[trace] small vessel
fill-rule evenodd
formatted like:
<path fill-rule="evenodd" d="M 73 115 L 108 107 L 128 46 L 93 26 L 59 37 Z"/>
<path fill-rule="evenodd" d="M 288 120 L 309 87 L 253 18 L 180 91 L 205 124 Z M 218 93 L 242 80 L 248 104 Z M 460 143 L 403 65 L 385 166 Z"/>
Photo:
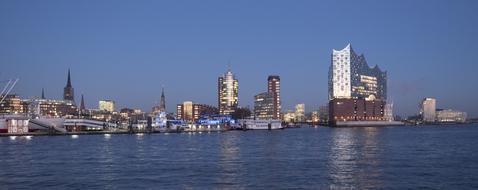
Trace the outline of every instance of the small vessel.
<path fill-rule="evenodd" d="M 244 119 L 239 121 L 241 126 L 245 129 L 250 130 L 271 130 L 282 129 L 284 128 L 280 120 L 269 120 L 251 119 Z"/>

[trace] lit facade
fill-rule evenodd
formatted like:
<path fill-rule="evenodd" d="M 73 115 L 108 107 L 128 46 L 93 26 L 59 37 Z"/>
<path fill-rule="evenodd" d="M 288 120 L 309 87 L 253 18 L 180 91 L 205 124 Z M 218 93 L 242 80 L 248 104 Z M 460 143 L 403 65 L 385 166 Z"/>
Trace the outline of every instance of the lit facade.
<path fill-rule="evenodd" d="M 380 100 L 386 101 L 387 95 L 387 73 L 380 70 L 377 66 L 370 68 L 367 63 L 363 54 L 359 56 L 355 53 L 350 44 L 348 44 L 343 50 L 333 50 L 332 57 L 332 61 L 329 70 L 329 100 L 336 98 L 363 98 L 371 100 L 379 99 Z"/>
<path fill-rule="evenodd" d="M 276 119 L 277 115 L 275 111 L 275 98 L 274 93 L 266 92 L 258 94 L 253 98 L 255 99 L 254 104 L 254 115 L 256 119 L 267 119 L 265 120 Z"/>
<path fill-rule="evenodd" d="M 446 123 L 462 123 L 466 122 L 467 117 L 467 113 L 466 112 L 462 112 L 449 109 L 444 109 L 446 110 L 437 110 L 436 113 L 436 118 L 437 122 Z"/>
<path fill-rule="evenodd" d="M 100 100 L 99 103 L 99 110 L 107 111 L 110 112 L 114 112 L 115 108 L 115 102 L 112 100 Z"/>
<path fill-rule="evenodd" d="M 8 95 L 4 97 L 4 95 L 0 95 L 0 100 L 3 99 L 4 99 L 3 102 L 0 103 L 0 114 L 19 114 L 27 112 L 27 105 L 21 100 L 19 96 L 15 95 L 11 94 L 13 95 Z"/>
<path fill-rule="evenodd" d="M 45 99 L 34 98 L 30 99 L 24 99 L 25 104 L 28 105 L 28 109 L 27 113 L 32 116 L 39 116 L 58 117 L 71 116 L 78 115 L 78 109 L 73 101 L 69 100 L 63 100 Z"/>
<path fill-rule="evenodd" d="M 238 81 L 230 70 L 229 70 L 222 76 L 218 77 L 218 106 L 220 114 L 230 114 L 234 112 L 238 105 Z"/>
<path fill-rule="evenodd" d="M 275 75 L 270 75 L 268 78 L 268 92 L 272 94 L 273 98 L 273 115 L 272 119 L 280 119 L 281 107 L 280 87 L 280 77 Z"/>
<path fill-rule="evenodd" d="M 306 119 L 305 114 L 305 104 L 301 103 L 303 104 L 297 104 L 295 107 L 295 121 L 298 122 L 305 122 Z"/>
<path fill-rule="evenodd" d="M 425 122 L 435 122 L 436 120 L 436 99 L 432 98 L 426 98 L 422 101 L 421 105 L 420 114 L 422 116 L 422 120 Z"/>
<path fill-rule="evenodd" d="M 218 109 L 215 107 L 209 105 L 192 103 L 194 102 L 191 101 L 186 101 L 181 104 L 178 104 L 176 108 L 176 118 L 179 119 L 192 123 L 196 121 L 198 119 L 203 115 L 209 115 L 218 114 Z"/>

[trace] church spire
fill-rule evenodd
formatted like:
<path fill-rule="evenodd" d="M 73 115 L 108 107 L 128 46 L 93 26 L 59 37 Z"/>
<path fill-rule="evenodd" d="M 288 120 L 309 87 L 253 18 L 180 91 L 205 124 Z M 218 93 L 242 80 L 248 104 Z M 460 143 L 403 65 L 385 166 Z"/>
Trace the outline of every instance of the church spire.
<path fill-rule="evenodd" d="M 44 88 L 42 88 L 41 99 L 45 99 Z"/>
<path fill-rule="evenodd" d="M 83 94 L 82 93 L 81 98 L 80 109 L 81 111 L 85 110 L 85 106 Z"/>
<path fill-rule="evenodd" d="M 162 92 L 160 102 L 160 111 L 165 112 L 166 112 L 165 98 L 164 91 L 164 87 L 162 87 Z"/>
<path fill-rule="evenodd" d="M 70 72 L 70 69 L 68 69 L 68 73 L 67 84 L 66 86 L 69 87 L 73 86 L 71 84 Z"/>

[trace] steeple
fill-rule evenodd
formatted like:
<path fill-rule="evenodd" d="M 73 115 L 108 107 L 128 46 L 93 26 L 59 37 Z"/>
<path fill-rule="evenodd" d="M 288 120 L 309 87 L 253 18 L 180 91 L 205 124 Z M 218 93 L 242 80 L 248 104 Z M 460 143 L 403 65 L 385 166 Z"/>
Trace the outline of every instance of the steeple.
<path fill-rule="evenodd" d="M 44 88 L 42 88 L 41 99 L 45 99 Z"/>
<path fill-rule="evenodd" d="M 64 89 L 64 100 L 69 100 L 74 102 L 74 90 L 71 84 L 70 69 L 68 69 L 68 74 L 67 83 Z"/>
<path fill-rule="evenodd" d="M 85 110 L 85 107 L 83 94 L 82 93 L 81 98 L 80 109 L 81 111 Z"/>
<path fill-rule="evenodd" d="M 164 112 L 166 111 L 165 98 L 164 92 L 164 88 L 163 86 L 162 91 L 160 102 L 160 111 Z"/>
<path fill-rule="evenodd" d="M 67 83 L 66 87 L 71 87 L 72 86 L 71 83 L 70 73 L 70 69 L 68 69 L 68 74 Z"/>

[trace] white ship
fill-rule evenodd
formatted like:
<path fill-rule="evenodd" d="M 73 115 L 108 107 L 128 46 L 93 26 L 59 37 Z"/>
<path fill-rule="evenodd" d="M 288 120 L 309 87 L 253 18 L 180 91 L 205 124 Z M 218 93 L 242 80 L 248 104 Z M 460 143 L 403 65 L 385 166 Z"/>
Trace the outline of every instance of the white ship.
<path fill-rule="evenodd" d="M 239 121 L 241 126 L 246 129 L 251 130 L 271 130 L 282 129 L 284 128 L 280 120 L 266 120 L 248 119 L 244 119 Z"/>

